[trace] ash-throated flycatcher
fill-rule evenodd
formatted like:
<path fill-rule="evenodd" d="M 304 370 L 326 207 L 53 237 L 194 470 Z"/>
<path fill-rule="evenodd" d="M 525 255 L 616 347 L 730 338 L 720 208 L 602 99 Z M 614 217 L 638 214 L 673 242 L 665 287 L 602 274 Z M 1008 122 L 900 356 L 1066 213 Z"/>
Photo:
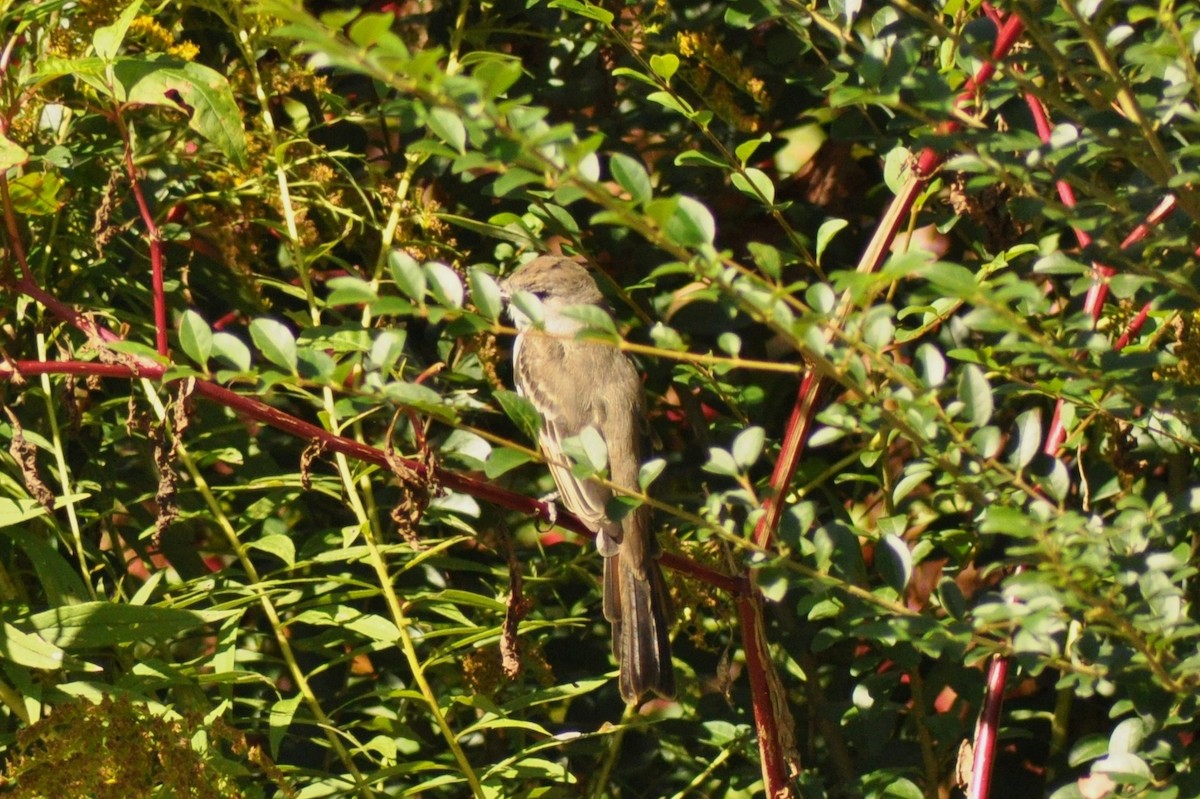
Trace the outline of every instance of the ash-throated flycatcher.
<path fill-rule="evenodd" d="M 643 386 L 633 365 L 619 349 L 604 343 L 574 339 L 584 324 L 562 313 L 569 305 L 602 304 L 603 297 L 595 281 L 581 265 L 561 256 L 545 255 L 526 263 L 505 280 L 502 287 L 508 299 L 524 291 L 540 299 L 545 322 L 540 330 L 510 301 L 509 310 L 518 331 L 513 350 L 515 381 L 518 392 L 532 402 L 543 419 L 538 439 L 564 505 L 597 534 L 597 546 L 604 559 L 604 614 L 613 627 L 613 651 L 620 668 L 620 693 L 627 702 L 635 702 L 649 690 L 669 699 L 675 691 L 669 637 L 670 598 L 657 559 L 660 551 L 651 524 L 650 507 L 641 505 L 616 522 L 606 516 L 606 506 L 614 491 L 594 480 L 576 478 L 561 444 L 592 426 L 607 446 L 610 483 L 633 492 L 639 490 L 640 432 L 644 418 Z"/>

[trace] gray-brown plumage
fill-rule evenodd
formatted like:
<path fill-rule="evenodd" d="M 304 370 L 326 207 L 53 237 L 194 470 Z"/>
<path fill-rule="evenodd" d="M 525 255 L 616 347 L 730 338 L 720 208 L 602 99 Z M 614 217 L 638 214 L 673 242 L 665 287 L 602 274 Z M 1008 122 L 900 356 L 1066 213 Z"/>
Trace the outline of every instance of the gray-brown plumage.
<path fill-rule="evenodd" d="M 631 703 L 650 690 L 666 698 L 674 695 L 674 677 L 669 640 L 670 598 L 658 563 L 659 547 L 651 527 L 650 508 L 644 505 L 626 514 L 620 522 L 611 521 L 604 511 L 613 491 L 597 481 L 575 478 L 561 443 L 592 426 L 606 442 L 609 461 L 609 479 L 614 485 L 637 492 L 641 462 L 640 433 L 644 415 L 642 385 L 634 366 L 620 350 L 604 343 L 574 340 L 582 324 L 560 313 L 571 305 L 603 303 L 601 293 L 589 273 L 574 261 L 558 256 L 541 256 L 520 267 L 502 286 L 509 297 L 523 291 L 540 298 L 544 312 L 544 328 L 535 330 L 526 316 L 510 304 L 510 312 L 519 331 L 513 353 L 516 390 L 531 401 L 541 415 L 540 444 L 564 505 L 597 534 L 597 546 L 604 559 L 604 614 L 613 626 L 613 649 L 620 668 L 620 693 Z"/>

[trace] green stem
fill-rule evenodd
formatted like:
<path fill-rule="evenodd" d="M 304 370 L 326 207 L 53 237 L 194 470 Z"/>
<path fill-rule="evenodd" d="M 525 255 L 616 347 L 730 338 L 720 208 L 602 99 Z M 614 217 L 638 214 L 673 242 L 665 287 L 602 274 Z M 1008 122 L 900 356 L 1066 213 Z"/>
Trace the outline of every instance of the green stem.
<path fill-rule="evenodd" d="M 213 520 L 223 532 L 230 547 L 247 577 L 249 588 L 260 605 L 271 628 L 282 659 L 304 702 L 316 723 L 363 796 L 372 799 L 375 795 L 367 779 L 358 768 L 342 740 L 348 733 L 342 729 L 325 713 L 293 651 L 283 622 L 263 585 L 257 570 L 236 530 L 182 441 L 177 440 L 177 456 L 188 472 L 198 493 L 204 501 Z M 155 384 L 142 378 L 143 389 L 160 422 L 167 425 L 168 414 L 155 389 Z"/>
<path fill-rule="evenodd" d="M 93 601 L 97 599 L 95 588 L 88 576 L 88 570 L 83 540 L 73 497 L 70 471 L 67 464 L 55 406 L 52 400 L 52 388 L 48 374 L 42 374 L 41 384 L 48 422 L 50 427 L 51 439 L 58 477 L 62 493 L 61 497 L 65 508 L 82 580 L 85 584 L 90 597 Z M 48 360 L 44 336 L 39 332 L 37 336 L 37 352 L 40 360 Z"/>

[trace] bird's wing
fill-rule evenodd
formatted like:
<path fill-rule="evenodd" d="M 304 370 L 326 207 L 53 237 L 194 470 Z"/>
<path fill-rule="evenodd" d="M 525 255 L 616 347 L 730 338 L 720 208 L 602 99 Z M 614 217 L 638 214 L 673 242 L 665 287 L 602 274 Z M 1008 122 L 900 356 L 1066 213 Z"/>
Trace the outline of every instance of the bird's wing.
<path fill-rule="evenodd" d="M 586 364 L 567 364 L 566 360 L 572 351 L 578 356 L 586 356 L 588 351 L 564 347 L 563 342 L 549 336 L 528 333 L 519 337 L 514 355 L 515 382 L 519 393 L 529 399 L 541 416 L 540 443 L 564 506 L 600 535 L 597 540 L 601 553 L 605 554 L 620 541 L 620 526 L 608 520 L 605 514 L 605 507 L 612 494 L 608 488 L 594 481 L 582 480 L 574 475 L 562 446 L 563 441 L 579 434 L 589 425 L 601 430 L 601 421 L 589 387 L 574 384 L 571 374 L 590 374 Z"/>

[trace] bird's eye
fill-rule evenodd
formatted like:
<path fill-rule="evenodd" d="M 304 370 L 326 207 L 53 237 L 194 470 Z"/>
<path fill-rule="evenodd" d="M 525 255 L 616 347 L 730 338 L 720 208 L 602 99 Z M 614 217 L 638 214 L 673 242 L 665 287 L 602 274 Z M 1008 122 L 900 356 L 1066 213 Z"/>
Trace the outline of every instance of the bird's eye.
<path fill-rule="evenodd" d="M 549 292 L 545 290 L 536 290 L 531 292 L 539 301 L 543 301 L 549 296 Z"/>

